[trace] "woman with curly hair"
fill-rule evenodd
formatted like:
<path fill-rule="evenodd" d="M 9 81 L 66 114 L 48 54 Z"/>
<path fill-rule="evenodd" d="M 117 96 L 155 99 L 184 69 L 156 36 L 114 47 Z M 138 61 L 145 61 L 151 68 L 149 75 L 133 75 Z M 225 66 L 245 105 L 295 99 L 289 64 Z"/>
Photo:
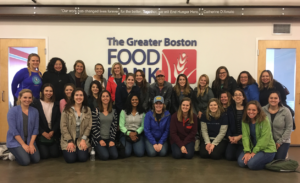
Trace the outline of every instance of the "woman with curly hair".
<path fill-rule="evenodd" d="M 48 83 L 52 84 L 55 89 L 54 92 L 55 100 L 58 101 L 59 101 L 64 98 L 64 86 L 68 83 L 70 83 L 69 77 L 67 74 L 67 69 L 65 63 L 62 59 L 57 57 L 53 57 L 50 61 L 47 66 L 47 70 L 43 75 L 42 79 L 43 83 Z"/>

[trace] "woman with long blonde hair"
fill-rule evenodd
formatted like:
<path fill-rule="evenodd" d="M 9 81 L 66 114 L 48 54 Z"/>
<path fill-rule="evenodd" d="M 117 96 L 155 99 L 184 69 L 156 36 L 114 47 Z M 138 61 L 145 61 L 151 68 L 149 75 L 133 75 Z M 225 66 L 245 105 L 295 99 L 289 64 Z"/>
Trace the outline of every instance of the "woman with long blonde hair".
<path fill-rule="evenodd" d="M 112 76 L 110 76 L 107 83 L 106 90 L 110 92 L 112 99 L 113 102 L 115 102 L 116 89 L 118 85 L 119 85 L 125 81 L 126 76 L 123 69 L 122 65 L 118 62 L 115 62 L 112 66 L 111 72 Z"/>

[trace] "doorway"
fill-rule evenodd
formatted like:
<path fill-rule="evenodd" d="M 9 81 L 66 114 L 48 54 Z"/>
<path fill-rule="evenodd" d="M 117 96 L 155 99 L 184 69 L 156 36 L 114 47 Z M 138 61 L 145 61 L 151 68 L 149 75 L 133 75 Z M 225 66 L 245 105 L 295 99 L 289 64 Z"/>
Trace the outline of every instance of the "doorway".
<path fill-rule="evenodd" d="M 30 53 L 35 53 L 39 54 L 40 58 L 40 71 L 44 74 L 46 67 L 46 55 L 45 51 L 46 45 L 46 39 L 0 39 L 0 75 L 1 79 L 0 86 L 1 97 L 0 104 L 0 143 L 6 142 L 6 136 L 8 128 L 7 117 L 8 109 L 14 105 L 12 105 L 13 101 L 11 89 L 11 82 L 15 73 L 19 71 L 22 68 L 27 67 L 27 58 Z"/>
<path fill-rule="evenodd" d="M 300 97 L 300 41 L 296 40 L 258 40 L 258 57 L 257 80 L 259 80 L 260 75 L 263 70 L 270 70 L 273 74 L 274 78 L 282 84 L 288 89 L 290 94 L 287 97 L 287 103 L 295 112 L 295 120 L 296 130 L 292 132 L 291 139 L 291 145 L 300 145 Z"/>

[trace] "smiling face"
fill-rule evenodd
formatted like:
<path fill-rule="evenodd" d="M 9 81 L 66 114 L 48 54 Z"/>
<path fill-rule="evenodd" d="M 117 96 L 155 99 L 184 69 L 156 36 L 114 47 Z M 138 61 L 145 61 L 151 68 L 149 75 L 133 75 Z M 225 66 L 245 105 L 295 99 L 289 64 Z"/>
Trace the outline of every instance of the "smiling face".
<path fill-rule="evenodd" d="M 101 96 L 101 100 L 103 104 L 108 105 L 110 101 L 110 98 L 109 93 L 105 92 L 103 92 Z"/>
<path fill-rule="evenodd" d="M 269 96 L 269 100 L 268 98 L 270 106 L 277 107 L 280 101 L 279 97 L 277 93 L 273 93 Z"/>
<path fill-rule="evenodd" d="M 39 67 L 40 61 L 38 57 L 36 56 L 32 56 L 29 61 L 29 67 L 34 70 L 35 70 Z"/>
<path fill-rule="evenodd" d="M 155 112 L 157 113 L 161 113 L 163 109 L 163 105 L 165 105 L 161 102 L 159 101 L 154 104 Z"/>
<path fill-rule="evenodd" d="M 75 71 L 76 73 L 81 74 L 83 72 L 84 68 L 83 64 L 79 63 L 77 63 L 75 67 Z"/>
<path fill-rule="evenodd" d="M 92 93 L 94 94 L 98 94 L 99 93 L 99 89 L 97 85 L 95 84 L 93 84 L 91 88 Z"/>
<path fill-rule="evenodd" d="M 218 108 L 218 106 L 217 102 L 213 101 L 209 104 L 209 109 L 211 113 L 213 113 L 217 112 Z"/>
<path fill-rule="evenodd" d="M 143 81 L 142 73 L 140 72 L 136 72 L 135 76 L 135 80 L 140 83 Z"/>
<path fill-rule="evenodd" d="M 199 81 L 200 88 L 201 87 L 205 87 L 207 83 L 206 78 L 207 77 L 202 76 Z"/>
<path fill-rule="evenodd" d="M 20 101 L 21 105 L 26 106 L 24 107 L 29 107 L 29 106 L 32 102 L 33 98 L 32 100 L 32 94 L 29 92 L 25 92 L 27 93 L 23 93 L 22 96 L 19 96 Z"/>
<path fill-rule="evenodd" d="M 245 86 L 248 84 L 248 74 L 244 73 L 243 72 L 240 76 L 240 83 Z"/>
<path fill-rule="evenodd" d="M 220 69 L 219 74 L 219 78 L 222 82 L 223 81 L 228 77 L 226 76 L 228 75 L 225 69 Z"/>
<path fill-rule="evenodd" d="M 180 76 L 178 80 L 179 86 L 181 87 L 185 87 L 186 83 L 186 80 L 184 76 Z"/>
<path fill-rule="evenodd" d="M 113 70 L 115 75 L 120 75 L 121 71 L 120 65 L 118 64 L 115 65 Z"/>
<path fill-rule="evenodd" d="M 165 76 L 161 75 L 158 75 L 156 78 L 159 85 L 163 85 L 165 80 Z"/>
<path fill-rule="evenodd" d="M 74 99 L 76 105 L 77 104 L 81 105 L 84 100 L 84 96 L 83 92 L 79 90 L 80 91 L 76 91 L 74 95 Z"/>
<path fill-rule="evenodd" d="M 133 107 L 137 107 L 139 103 L 138 97 L 137 96 L 133 96 L 131 99 L 131 104 Z"/>
<path fill-rule="evenodd" d="M 128 88 L 132 88 L 134 84 L 134 77 L 132 76 L 128 76 L 128 78 L 126 80 L 126 85 Z"/>
<path fill-rule="evenodd" d="M 261 77 L 261 80 L 263 84 L 268 84 L 270 81 L 270 76 L 268 72 L 264 72 Z"/>
<path fill-rule="evenodd" d="M 188 113 L 190 109 L 190 102 L 188 101 L 183 101 L 181 105 L 181 109 L 183 113 Z"/>
<path fill-rule="evenodd" d="M 48 86 L 44 88 L 43 93 L 45 98 L 44 99 L 52 100 L 51 99 L 51 98 L 53 95 L 53 91 L 52 87 Z"/>
<path fill-rule="evenodd" d="M 228 97 L 226 93 L 222 93 L 220 99 L 220 100 L 222 104 L 223 105 L 227 105 L 228 103 Z"/>
<path fill-rule="evenodd" d="M 254 119 L 257 115 L 258 113 L 257 106 L 253 104 L 250 104 L 247 109 L 247 114 L 250 119 Z"/>
<path fill-rule="evenodd" d="M 66 90 L 64 91 L 67 97 L 70 98 L 73 91 L 74 90 L 72 86 L 68 86 L 64 89 Z"/>
<path fill-rule="evenodd" d="M 244 99 L 245 99 L 241 91 L 237 90 L 234 92 L 233 100 L 234 100 L 236 104 L 242 104 Z"/>
<path fill-rule="evenodd" d="M 60 72 L 62 69 L 63 68 L 62 63 L 60 60 L 57 60 L 54 65 L 54 67 L 55 71 Z"/>
<path fill-rule="evenodd" d="M 100 65 L 96 65 L 95 67 L 95 71 L 96 75 L 101 76 L 103 73 L 103 67 Z"/>

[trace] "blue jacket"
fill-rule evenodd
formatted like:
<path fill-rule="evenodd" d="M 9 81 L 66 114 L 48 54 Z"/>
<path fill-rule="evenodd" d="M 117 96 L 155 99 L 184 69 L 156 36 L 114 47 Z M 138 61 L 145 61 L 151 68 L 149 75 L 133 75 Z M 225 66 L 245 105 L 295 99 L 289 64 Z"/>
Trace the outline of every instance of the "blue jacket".
<path fill-rule="evenodd" d="M 171 116 L 169 112 L 170 111 L 165 111 L 159 123 L 155 121 L 155 119 L 153 115 L 153 111 L 149 111 L 148 113 L 147 111 L 144 121 L 144 132 L 146 137 L 152 145 L 153 144 L 162 144 L 166 141 L 169 134 L 170 126 L 170 122 Z"/>
<path fill-rule="evenodd" d="M 20 105 L 19 105 L 10 109 L 7 115 L 7 119 L 9 127 L 7 134 L 7 139 L 6 144 L 8 148 L 15 148 L 21 146 L 17 140 L 16 141 L 15 136 L 20 135 L 24 141 L 23 125 L 23 121 L 22 110 Z M 31 140 L 32 135 L 38 135 L 39 133 L 39 115 L 38 110 L 33 107 L 29 106 L 28 117 L 28 133 L 27 144 L 29 144 Z"/>
<path fill-rule="evenodd" d="M 254 100 L 258 101 L 259 103 L 259 95 L 260 91 L 259 90 L 258 85 L 257 83 L 253 83 L 255 84 L 248 85 L 244 88 L 243 89 L 247 98 L 247 100 L 248 102 Z"/>

